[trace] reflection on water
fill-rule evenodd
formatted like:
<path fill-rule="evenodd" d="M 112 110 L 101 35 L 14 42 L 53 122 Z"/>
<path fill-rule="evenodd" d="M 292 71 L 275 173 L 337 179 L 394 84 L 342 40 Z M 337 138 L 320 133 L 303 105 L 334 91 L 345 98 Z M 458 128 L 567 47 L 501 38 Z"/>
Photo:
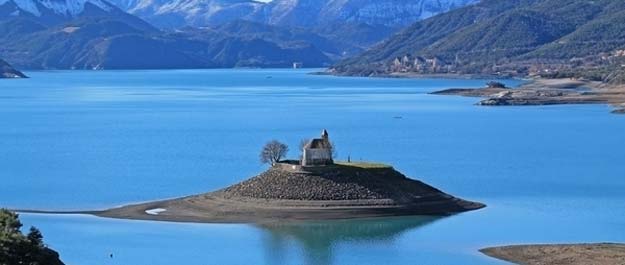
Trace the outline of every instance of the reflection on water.
<path fill-rule="evenodd" d="M 399 236 L 408 231 L 422 227 L 442 218 L 433 216 L 414 216 L 412 217 L 378 218 L 351 220 L 317 221 L 296 223 L 274 223 L 257 225 L 266 232 L 263 239 L 266 250 L 267 264 L 285 264 L 292 249 L 291 246 L 294 242 L 300 249 L 304 264 L 312 265 L 317 264 L 333 264 L 333 248 L 342 243 L 365 243 L 392 244 Z"/>

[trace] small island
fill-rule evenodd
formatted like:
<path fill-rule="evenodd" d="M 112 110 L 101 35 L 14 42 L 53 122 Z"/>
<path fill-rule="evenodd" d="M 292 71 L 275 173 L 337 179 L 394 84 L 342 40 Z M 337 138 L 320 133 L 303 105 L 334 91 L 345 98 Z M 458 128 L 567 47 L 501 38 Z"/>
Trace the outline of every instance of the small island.
<path fill-rule="evenodd" d="M 12 67 L 10 64 L 5 61 L 1 59 L 0 60 L 0 78 L 26 78 L 28 77 L 21 72 Z"/>
<path fill-rule="evenodd" d="M 565 244 L 543 245 L 522 245 L 497 247 L 481 249 L 480 251 L 486 255 L 519 264 L 538 265 L 544 264 L 561 265 L 577 265 L 600 264 L 625 264 L 625 244 L 603 243 L 597 243 L 595 244 Z"/>
<path fill-rule="evenodd" d="M 484 204 L 468 201 L 452 196 L 422 182 L 408 178 L 388 165 L 375 163 L 335 162 L 333 158 L 334 145 L 329 139 L 328 131 L 324 130 L 320 138 L 305 141 L 302 145 L 302 155 L 300 160 L 281 160 L 288 150 L 287 146 L 274 140 L 268 143 L 262 150 L 261 160 L 273 164 L 268 170 L 250 179 L 223 189 L 212 192 L 180 198 L 126 206 L 99 212 L 90 212 L 98 216 L 114 218 L 187 222 L 224 223 L 264 223 L 279 220 L 318 220 L 413 215 L 446 215 L 483 208 Z"/>

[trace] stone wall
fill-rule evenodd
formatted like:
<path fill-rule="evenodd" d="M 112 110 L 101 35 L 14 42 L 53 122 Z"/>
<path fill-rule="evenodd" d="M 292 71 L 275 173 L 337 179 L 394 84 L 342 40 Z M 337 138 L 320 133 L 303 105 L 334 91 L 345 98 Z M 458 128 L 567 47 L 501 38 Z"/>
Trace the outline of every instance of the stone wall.
<path fill-rule="evenodd" d="M 276 169 L 278 169 L 290 172 L 296 172 L 305 171 L 302 166 L 298 164 L 288 163 L 276 163 L 273 167 Z"/>
<path fill-rule="evenodd" d="M 303 156 L 303 164 L 304 166 L 311 165 L 317 165 L 332 164 L 332 157 L 331 150 L 329 149 L 304 149 Z"/>

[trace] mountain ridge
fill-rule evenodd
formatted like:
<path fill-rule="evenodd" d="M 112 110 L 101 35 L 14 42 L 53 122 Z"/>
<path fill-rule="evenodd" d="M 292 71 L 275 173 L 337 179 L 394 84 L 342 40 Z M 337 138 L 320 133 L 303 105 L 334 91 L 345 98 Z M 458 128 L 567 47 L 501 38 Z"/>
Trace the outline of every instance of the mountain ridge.
<path fill-rule="evenodd" d="M 477 4 L 450 11 L 416 23 L 384 42 L 358 56 L 344 60 L 334 65 L 328 72 L 347 75 L 386 75 L 398 73 L 413 74 L 451 73 L 456 74 L 491 74 L 503 76 L 524 76 L 531 75 L 586 78 L 610 82 L 616 79 L 610 75 L 624 62 L 623 50 L 625 46 L 625 18 L 625 2 L 601 0 L 595 1 L 567 0 L 562 1 L 548 0 L 528 0 L 502 1 L 485 0 Z"/>
<path fill-rule="evenodd" d="M 382 0 L 378 1 L 344 0 L 274 0 L 270 2 L 262 2 L 247 0 L 227 1 L 219 0 L 111 0 L 120 8 L 145 19 L 160 27 L 171 27 L 192 26 L 201 27 L 218 25 L 241 19 L 273 25 L 281 26 L 314 28 L 323 24 L 333 24 L 337 22 L 350 23 L 364 23 L 372 25 L 382 25 L 393 28 L 402 27 L 420 19 L 426 18 L 439 13 L 476 2 L 476 0 Z"/>
<path fill-rule="evenodd" d="M 280 29 L 274 29 L 263 35 L 254 35 L 241 31 L 239 35 L 227 33 L 227 29 L 195 29 L 189 28 L 173 31 L 164 31 L 156 28 L 142 19 L 127 13 L 103 0 L 0 0 L 0 52 L 0 57 L 12 62 L 17 67 L 24 69 L 166 69 L 199 68 L 262 67 L 291 67 L 295 61 L 310 67 L 318 67 L 327 66 L 334 58 L 338 58 L 344 50 L 362 51 L 347 44 L 341 45 L 346 49 L 338 49 L 326 39 L 308 32 L 295 33 Z M 318 49 L 315 44 L 321 45 L 325 43 L 325 47 Z"/>
<path fill-rule="evenodd" d="M 308 67 L 327 67 L 334 61 L 358 54 L 397 30 L 387 25 L 366 23 L 370 18 L 380 16 L 384 18 L 404 12 L 402 19 L 414 21 L 426 13 L 438 12 L 456 5 L 471 3 L 475 0 L 418 0 L 418 6 L 406 11 L 393 10 L 388 3 L 398 3 L 399 7 L 415 4 L 406 0 L 383 0 L 388 2 L 379 2 L 348 0 L 304 1 L 278 0 L 268 3 L 243 0 L 231 1 L 219 0 L 201 1 L 214 19 L 222 15 L 226 23 L 217 23 L 208 27 L 182 27 L 175 29 L 160 29 L 104 0 L 0 0 L 0 56 L 12 62 L 15 66 L 25 69 L 142 69 L 260 67 L 291 67 L 295 63 Z M 152 3 L 162 5 L 163 10 L 189 9 L 200 3 L 194 0 L 146 1 L 118 1 L 123 8 L 136 10 L 155 7 Z M 263 19 L 245 20 L 239 18 L 252 18 L 259 7 L 272 6 L 271 13 Z M 234 8 L 243 5 L 252 5 L 256 7 L 237 13 L 224 13 L 228 6 Z M 320 14 L 331 13 L 334 19 L 320 20 Z M 389 11 L 384 14 L 373 14 L 381 8 Z"/>
<path fill-rule="evenodd" d="M 0 55 L 22 69 L 169 69 L 203 68 L 260 67 L 291 67 L 294 61 L 312 67 L 320 67 L 328 64 L 332 61 L 326 54 L 309 43 L 301 43 L 297 45 L 282 46 L 278 43 L 257 37 L 233 36 L 214 30 L 190 30 L 171 32 L 165 32 L 153 29 L 138 28 L 115 17 L 92 17 L 78 19 L 53 26 L 49 26 L 27 19 L 21 18 L 0 22 L 0 32 L 7 32 L 6 36 L 0 36 Z M 24 32 L 14 32 L 10 29 L 17 28 L 25 28 Z"/>

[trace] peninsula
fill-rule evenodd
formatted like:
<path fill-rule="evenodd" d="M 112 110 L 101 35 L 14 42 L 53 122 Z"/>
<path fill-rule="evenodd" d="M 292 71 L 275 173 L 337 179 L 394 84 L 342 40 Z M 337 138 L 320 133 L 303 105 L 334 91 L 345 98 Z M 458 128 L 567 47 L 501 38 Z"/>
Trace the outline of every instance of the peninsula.
<path fill-rule="evenodd" d="M 508 88 L 504 86 L 494 85 L 489 85 L 483 88 L 476 89 L 462 88 L 449 89 L 433 92 L 430 94 L 439 95 L 455 95 L 471 97 L 479 97 L 484 98 L 476 104 L 478 105 L 489 106 L 507 106 L 514 105 L 518 106 L 537 105 L 576 104 L 609 104 L 615 107 L 613 113 L 618 114 L 625 113 L 625 85 L 615 85 L 598 82 L 569 79 L 537 79 L 529 82 L 518 88 Z"/>
<path fill-rule="evenodd" d="M 115 218 L 185 222 L 228 223 L 265 223 L 280 220 L 319 220 L 411 215 L 445 215 L 482 208 L 483 204 L 464 200 L 445 193 L 420 181 L 408 178 L 388 165 L 369 163 L 335 162 L 332 157 L 333 146 L 329 139 L 328 133 L 324 130 L 321 138 L 309 140 L 303 147 L 301 160 L 279 161 L 280 156 L 285 153 L 286 146 L 276 141 L 269 142 L 260 157 L 266 155 L 274 163 L 270 169 L 250 179 L 223 189 L 212 192 L 180 198 L 132 205 L 91 213 L 97 216 Z"/>

